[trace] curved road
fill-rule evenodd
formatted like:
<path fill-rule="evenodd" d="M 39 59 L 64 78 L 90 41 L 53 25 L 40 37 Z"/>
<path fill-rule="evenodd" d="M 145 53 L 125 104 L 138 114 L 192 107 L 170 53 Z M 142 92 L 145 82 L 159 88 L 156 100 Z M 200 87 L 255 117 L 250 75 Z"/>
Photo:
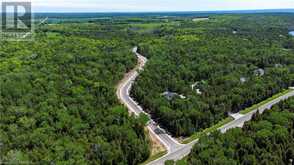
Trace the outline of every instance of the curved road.
<path fill-rule="evenodd" d="M 166 133 L 166 131 L 161 128 L 151 119 L 147 127 L 151 133 L 155 135 L 158 139 L 167 149 L 168 153 L 162 157 L 147 164 L 150 165 L 163 165 L 166 160 L 179 160 L 183 158 L 189 154 L 194 144 L 198 143 L 198 139 L 188 144 L 181 144 L 176 140 Z M 139 76 L 138 70 L 142 70 L 148 60 L 143 56 L 137 53 L 137 47 L 133 48 L 133 53 L 137 56 L 138 60 L 138 65 L 133 70 L 126 74 L 125 78 L 119 83 L 117 90 L 117 95 L 119 99 L 128 109 L 130 113 L 134 113 L 137 117 L 141 113 L 143 113 L 149 116 L 151 116 L 142 110 L 143 109 L 129 96 L 130 90 L 135 80 Z M 271 101 L 268 103 L 263 105 L 257 109 L 251 112 L 244 115 L 238 115 L 240 116 L 233 121 L 217 129 L 224 133 L 230 129 L 238 127 L 243 127 L 244 123 L 251 120 L 252 116 L 257 112 L 262 113 L 281 101 L 282 101 L 294 96 L 294 89 L 288 93 Z"/>
<path fill-rule="evenodd" d="M 135 80 L 138 76 L 139 75 L 138 70 L 142 70 L 145 65 L 147 61 L 147 59 L 143 56 L 138 53 L 137 52 L 137 47 L 133 48 L 133 53 L 137 56 L 138 60 L 138 63 L 136 67 L 128 73 L 127 73 L 125 77 L 119 84 L 116 92 L 119 99 L 124 105 L 128 107 L 129 112 L 134 114 L 137 116 L 143 113 L 149 116 L 151 116 L 149 114 L 145 113 L 141 107 L 129 96 L 130 90 Z M 151 120 L 148 125 L 147 127 L 151 133 L 155 135 L 160 142 L 167 148 L 168 153 L 171 153 L 177 150 L 183 146 L 183 145 L 179 143 L 169 135 L 152 120 Z"/>

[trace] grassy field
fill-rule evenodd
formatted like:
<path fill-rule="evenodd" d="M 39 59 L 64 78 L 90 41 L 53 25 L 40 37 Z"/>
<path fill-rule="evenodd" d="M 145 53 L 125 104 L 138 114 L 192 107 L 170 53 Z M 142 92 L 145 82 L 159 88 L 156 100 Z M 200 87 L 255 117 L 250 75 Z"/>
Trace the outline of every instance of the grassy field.
<path fill-rule="evenodd" d="M 174 26 L 179 24 L 178 22 L 175 21 L 171 22 L 167 22 L 151 23 L 142 23 L 130 24 L 130 27 L 127 28 L 132 28 L 134 31 L 142 33 L 154 30 L 160 28 L 162 26 Z"/>

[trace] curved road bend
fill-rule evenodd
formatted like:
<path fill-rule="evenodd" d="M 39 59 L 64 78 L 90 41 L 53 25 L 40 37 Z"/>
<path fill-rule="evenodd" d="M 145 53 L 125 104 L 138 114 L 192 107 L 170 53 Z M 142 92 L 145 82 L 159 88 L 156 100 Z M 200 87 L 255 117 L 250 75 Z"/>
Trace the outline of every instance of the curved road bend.
<path fill-rule="evenodd" d="M 170 136 L 153 121 L 151 121 L 148 126 L 148 128 L 152 134 L 154 134 L 164 145 L 168 149 L 168 153 L 162 157 L 147 164 L 150 165 L 164 165 L 165 160 L 179 160 L 183 158 L 189 154 L 194 144 L 198 143 L 198 139 L 188 144 L 184 145 L 185 144 L 180 144 L 174 139 Z M 117 93 L 118 98 L 123 104 L 127 106 L 130 113 L 134 113 L 136 115 L 142 113 L 146 114 L 140 106 L 129 96 L 130 90 L 135 80 L 139 74 L 136 70 L 142 70 L 148 60 L 143 56 L 137 53 L 137 47 L 133 48 L 133 53 L 135 53 L 138 58 L 138 64 L 135 69 L 129 72 L 121 82 L 118 86 Z M 253 115 L 258 112 L 261 113 L 269 109 L 274 105 L 282 101 L 294 96 L 294 90 L 286 94 L 273 100 L 266 104 L 251 112 L 246 114 L 239 118 L 217 129 L 224 133 L 230 129 L 238 127 L 243 127 L 244 123 L 251 120 Z"/>
<path fill-rule="evenodd" d="M 133 49 L 133 53 L 137 56 L 138 60 L 138 63 L 136 67 L 128 73 L 126 75 L 124 79 L 119 83 L 116 94 L 119 99 L 128 109 L 130 113 L 134 113 L 137 116 L 142 113 L 146 114 L 146 115 L 150 116 L 149 114 L 145 113 L 141 107 L 130 97 L 129 93 L 132 86 L 135 80 L 138 76 L 139 75 L 138 70 L 142 70 L 145 65 L 147 61 L 147 59 L 143 56 L 138 53 L 137 52 L 137 47 L 136 47 L 134 48 Z M 150 132 L 155 135 L 158 139 L 167 149 L 168 153 L 171 153 L 177 150 L 183 146 L 183 145 L 179 143 L 169 135 L 152 120 L 151 120 L 148 125 L 147 127 Z"/>

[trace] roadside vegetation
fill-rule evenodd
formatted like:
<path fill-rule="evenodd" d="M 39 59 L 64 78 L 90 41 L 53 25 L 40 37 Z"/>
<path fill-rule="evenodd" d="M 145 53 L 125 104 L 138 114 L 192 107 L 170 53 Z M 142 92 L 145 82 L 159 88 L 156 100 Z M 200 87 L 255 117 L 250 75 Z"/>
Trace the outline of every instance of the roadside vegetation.
<path fill-rule="evenodd" d="M 146 41 L 142 41 L 139 45 L 139 52 L 149 58 L 148 63 L 136 82 L 132 91 L 132 95 L 152 116 L 163 127 L 176 137 L 188 137 L 197 132 L 210 127 L 227 118 L 229 113 L 236 113 L 253 105 L 263 101 L 286 89 L 290 86 L 294 85 L 294 38 L 288 34 L 289 30 L 294 26 L 293 15 L 272 15 L 243 15 L 221 16 L 211 16 L 209 20 L 197 22 L 183 20 L 178 26 L 163 26 L 154 33 L 155 37 Z"/>
<path fill-rule="evenodd" d="M 136 58 L 131 52 L 131 47 L 138 46 L 140 53 L 150 59 L 136 82 L 131 94 L 158 123 L 171 134 L 183 139 L 190 136 L 198 138 L 216 130 L 217 127 L 230 121 L 228 112 L 238 112 L 271 97 L 289 87 L 294 85 L 294 37 L 289 37 L 288 32 L 294 28 L 294 16 L 289 14 L 272 14 L 258 15 L 227 15 L 201 16 L 202 21 L 196 21 L 198 16 L 188 15 L 184 17 L 176 16 L 118 16 L 98 18 L 76 18 L 67 14 L 67 18 L 58 15 L 48 19 L 48 23 L 37 29 L 34 42 L 0 42 L 0 158 L 7 164 L 31 163 L 36 164 L 76 164 L 133 165 L 156 159 L 167 152 L 161 149 L 153 153 L 152 144 L 144 129 L 148 119 L 144 116 L 137 118 L 129 115 L 126 108 L 119 103 L 115 94 L 116 86 L 126 73 L 136 65 Z M 203 162 L 192 156 L 179 163 L 194 162 Z M 281 130 L 283 134 L 282 140 L 284 140 L 285 130 Z M 289 112 L 284 119 L 292 116 Z M 194 134 L 202 130 L 204 134 Z M 284 156 L 285 163 L 288 157 Z"/>
<path fill-rule="evenodd" d="M 227 117 L 227 118 L 214 125 L 210 127 L 205 129 L 202 131 L 195 133 L 191 136 L 183 140 L 182 139 L 182 143 L 187 144 L 193 141 L 201 138 L 205 136 L 207 136 L 216 131 L 223 126 L 234 120 L 232 117 Z M 256 110 L 262 106 L 266 105 L 268 103 L 273 100 L 278 98 L 294 90 L 292 89 L 287 89 L 289 90 L 284 90 L 284 91 L 275 95 L 270 98 L 265 100 L 260 103 L 256 104 L 251 107 L 247 108 L 246 109 L 241 111 L 240 113 L 244 115 L 253 111 Z"/>
<path fill-rule="evenodd" d="M 257 109 L 261 106 L 266 104 L 284 95 L 290 92 L 291 91 L 293 91 L 293 89 L 286 89 L 288 90 L 283 90 L 283 91 L 277 94 L 276 94 L 269 98 L 261 102 L 250 107 L 245 109 L 245 110 L 240 111 L 241 114 L 246 114 L 253 111 Z"/>
<path fill-rule="evenodd" d="M 234 118 L 228 117 L 227 118 L 214 125 L 211 127 L 207 128 L 202 131 L 194 133 L 194 134 L 187 138 L 183 140 L 182 141 L 183 144 L 187 144 L 193 141 L 201 138 L 202 137 L 208 136 L 210 134 L 216 131 L 218 131 L 218 129 L 226 124 L 227 124 L 235 119 L 232 119 Z"/>
<path fill-rule="evenodd" d="M 274 106 L 271 110 L 267 111 L 262 115 L 256 114 L 253 120 L 245 124 L 244 128 L 236 128 L 228 131 L 227 133 L 223 134 L 216 132 L 207 137 L 201 138 L 198 144 L 196 144 L 187 159 L 188 164 L 206 165 L 225 164 L 253 164 L 251 165 L 260 164 L 260 165 L 267 164 L 274 164 L 287 165 L 293 163 L 294 153 L 294 99 L 292 98 Z"/>
<path fill-rule="evenodd" d="M 34 42 L 0 42 L 0 126 L 1 162 L 5 164 L 106 164 L 138 164 L 149 158 L 149 139 L 145 136 L 144 129 L 146 118 L 136 118 L 129 116 L 127 109 L 120 105 L 115 94 L 115 87 L 119 80 L 123 78 L 124 74 L 135 66 L 136 59 L 131 52 L 132 45 L 110 37 L 106 39 L 91 39 L 78 34 L 69 34 L 55 33 L 48 31 L 39 31 Z"/>

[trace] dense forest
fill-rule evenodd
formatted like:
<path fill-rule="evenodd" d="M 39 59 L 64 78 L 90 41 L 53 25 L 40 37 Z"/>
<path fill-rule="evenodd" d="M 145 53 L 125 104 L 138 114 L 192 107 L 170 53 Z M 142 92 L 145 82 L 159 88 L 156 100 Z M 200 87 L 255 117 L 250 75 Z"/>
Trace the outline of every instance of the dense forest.
<path fill-rule="evenodd" d="M 227 116 L 229 112 L 237 112 L 269 97 L 294 84 L 294 37 L 289 36 L 288 32 L 294 29 L 294 16 L 289 14 L 251 14 L 246 15 L 212 15 L 205 19 L 191 15 L 183 17 L 177 16 L 131 16 L 103 18 L 71 18 L 64 21 L 62 16 L 48 19 L 49 24 L 40 25 L 36 30 L 33 42 L 16 42 L 0 41 L 0 160 L 8 164 L 30 163 L 35 164 L 131 164 L 139 164 L 150 156 L 150 143 L 144 131 L 145 118 L 129 116 L 127 109 L 118 102 L 115 93 L 117 83 L 122 79 L 124 74 L 136 66 L 136 58 L 131 52 L 131 48 L 138 45 L 140 53 L 150 59 L 132 89 L 132 95 L 160 124 L 175 136 L 188 136 L 217 122 Z M 272 134 L 277 145 L 271 148 L 280 147 L 282 152 L 289 143 L 285 139 L 286 133 L 284 129 L 275 129 L 283 134 L 283 138 Z M 286 122 L 281 124 L 289 124 L 293 115 L 289 112 L 283 112 L 278 118 Z M 285 155 L 281 152 L 272 161 L 282 160 L 286 163 L 293 152 L 292 150 Z M 203 162 L 191 155 L 189 162 Z M 261 160 L 261 158 L 250 155 L 250 160 Z M 265 119 L 257 116 L 256 123 Z M 288 109 L 285 102 L 281 109 Z M 258 145 L 268 143 L 261 140 Z M 242 130 L 233 131 L 242 134 Z M 246 159 L 240 157 L 240 162 Z M 274 123 L 271 128 L 276 128 Z M 268 135 L 268 131 L 262 134 Z M 272 123 L 276 122 L 268 119 Z"/>
<path fill-rule="evenodd" d="M 64 34 L 42 30 L 38 30 L 33 42 L 11 42 L 1 41 L 0 48 L 0 126 L 1 162 L 8 164 L 69 164 L 137 164 L 147 159 L 149 155 L 149 141 L 144 131 L 145 121 L 141 118 L 130 117 L 126 109 L 118 103 L 115 93 L 115 86 L 127 71 L 133 68 L 136 63 L 136 57 L 131 53 L 132 45 L 110 37 L 102 39 L 90 39 L 77 34 Z M 57 26 L 66 26 L 62 24 Z"/>
<path fill-rule="evenodd" d="M 175 25 L 163 26 L 153 32 L 154 38 L 141 42 L 139 46 L 140 52 L 144 55 L 149 58 L 148 64 L 136 82 L 131 94 L 136 98 L 145 109 L 152 114 L 154 119 L 175 136 L 188 136 L 212 125 L 224 118 L 230 113 L 235 113 L 261 101 L 285 89 L 294 84 L 294 38 L 288 34 L 290 30 L 294 28 L 294 15 L 281 14 L 283 15 L 256 15 L 212 16 L 208 19 L 199 21 L 185 20 Z"/>
<path fill-rule="evenodd" d="M 233 129 L 224 134 L 218 132 L 214 133 L 208 137 L 201 138 L 199 143 L 195 145 L 188 158 L 188 164 L 199 165 L 218 165 L 222 164 L 231 165 L 235 165 L 239 164 L 246 165 L 266 165 L 270 164 L 277 165 L 288 165 L 293 164 L 294 158 L 294 99 L 290 99 L 275 106 L 269 111 L 262 115 L 257 114 L 252 121 L 246 123 L 243 129 L 239 128 Z"/>

